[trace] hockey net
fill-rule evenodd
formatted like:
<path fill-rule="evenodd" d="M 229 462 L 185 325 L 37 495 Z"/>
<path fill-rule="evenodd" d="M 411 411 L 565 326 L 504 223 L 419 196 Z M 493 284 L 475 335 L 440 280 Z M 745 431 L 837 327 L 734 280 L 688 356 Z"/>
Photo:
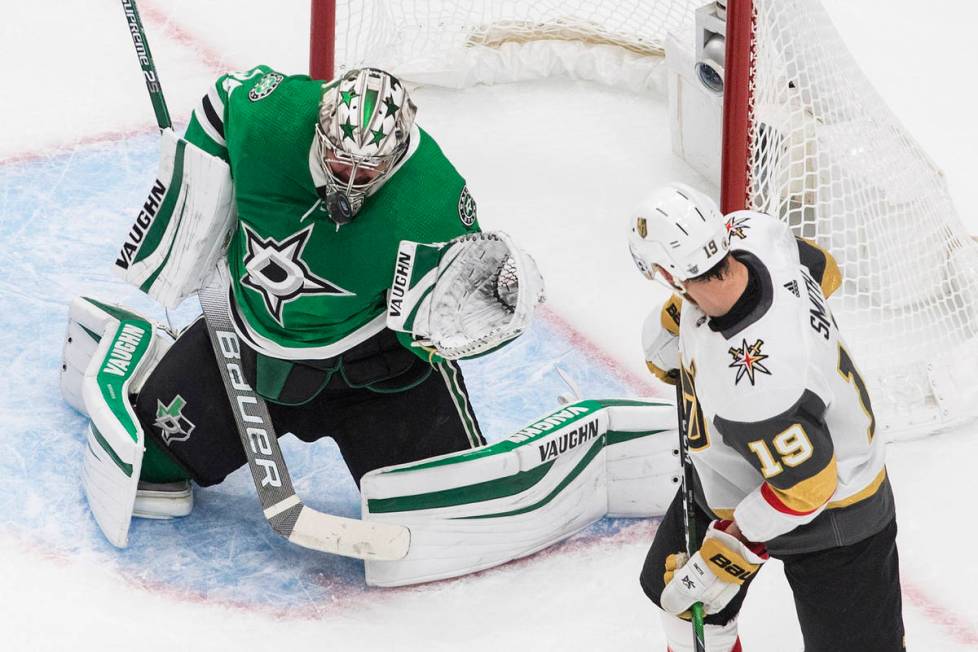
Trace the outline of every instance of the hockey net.
<path fill-rule="evenodd" d="M 818 0 L 729 0 L 726 15 L 726 61 L 721 189 L 724 209 L 749 208 L 777 215 L 799 235 L 817 241 L 837 258 L 845 280 L 832 305 L 872 395 L 879 430 L 890 437 L 919 435 L 953 425 L 978 415 L 978 250 L 958 218 L 939 169 L 895 118 L 857 65 Z M 338 0 L 335 7 L 335 37 L 317 37 L 334 43 L 336 72 L 366 64 L 387 68 L 411 82 L 456 87 L 565 75 L 641 90 L 654 82 L 669 39 L 693 49 L 695 14 L 706 0 L 633 0 L 626 2 L 535 0 L 488 1 Z M 315 23 L 313 48 L 329 48 L 317 40 Z"/>

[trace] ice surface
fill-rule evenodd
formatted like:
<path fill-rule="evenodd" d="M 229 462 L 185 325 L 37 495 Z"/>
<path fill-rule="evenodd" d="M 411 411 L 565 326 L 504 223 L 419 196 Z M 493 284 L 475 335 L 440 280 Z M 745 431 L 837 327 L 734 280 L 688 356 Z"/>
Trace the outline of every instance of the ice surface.
<path fill-rule="evenodd" d="M 0 611 L 7 650 L 250 650 L 273 646 L 302 650 L 663 650 L 656 617 L 635 580 L 656 522 L 609 520 L 535 557 L 467 578 L 408 589 L 366 589 L 359 562 L 306 551 L 281 541 L 263 522 L 247 471 L 198 493 L 194 514 L 176 522 L 134 521 L 129 548 L 121 552 L 105 543 L 88 512 L 78 483 L 83 419 L 60 401 L 56 376 L 68 299 L 86 293 L 162 316 L 149 300 L 110 277 L 111 262 L 155 173 L 156 144 L 149 106 L 116 3 L 65 0 L 54 14 L 42 3 L 4 3 L 0 55 L 8 65 L 0 108 L 0 408 Z M 499 438 L 554 405 L 566 390 L 554 366 L 573 376 L 586 396 L 636 395 L 659 391 L 646 377 L 637 340 L 642 318 L 661 294 L 633 271 L 620 231 L 621 215 L 646 186 L 667 179 L 703 182 L 670 155 L 663 97 L 635 96 L 582 83 L 545 82 L 458 92 L 419 91 L 419 117 L 469 180 L 484 227 L 505 229 L 534 254 L 548 283 L 548 309 L 529 334 L 498 354 L 464 366 L 478 415 L 490 438 Z M 826 3 L 878 87 L 946 173 L 962 215 L 973 216 L 967 191 L 978 173 L 974 155 L 978 134 L 966 75 L 957 70 L 978 11 L 947 0 L 920 5 L 906 0 Z M 897 494 L 907 627 L 912 650 L 978 650 L 978 608 L 972 598 L 978 567 L 959 552 L 977 529 L 968 519 L 978 443 L 970 430 L 889 447 L 889 470 Z M 219 68 L 244 68 L 262 61 L 289 71 L 304 68 L 303 3 L 203 2 L 140 3 L 174 117 L 182 120 Z M 802 649 L 788 589 L 778 563 L 771 562 L 754 585 L 742 616 L 744 647 L 751 652 L 784 652 Z M 328 439 L 308 447 L 286 437 L 283 444 L 299 493 L 319 509 L 351 516 L 359 510 L 354 487 Z M 176 323 L 187 323 L 196 311 L 191 301 L 173 314 Z"/>

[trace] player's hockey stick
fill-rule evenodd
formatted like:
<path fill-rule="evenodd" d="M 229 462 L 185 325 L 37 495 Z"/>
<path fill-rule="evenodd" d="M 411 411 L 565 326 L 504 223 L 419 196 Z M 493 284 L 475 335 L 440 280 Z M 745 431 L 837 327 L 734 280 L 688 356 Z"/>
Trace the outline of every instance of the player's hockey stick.
<path fill-rule="evenodd" d="M 693 484 L 694 480 L 693 469 L 688 447 L 688 428 L 684 403 L 684 394 L 682 378 L 684 372 L 680 371 L 676 384 L 677 422 L 678 423 L 680 452 L 683 469 L 683 482 L 682 487 L 684 503 L 684 521 L 686 537 L 686 547 L 687 553 L 690 557 L 696 552 L 695 548 L 696 544 L 694 491 Z M 705 652 L 704 624 L 703 604 L 697 601 L 690 607 L 695 652 Z"/>
<path fill-rule="evenodd" d="M 230 321 L 227 298 L 223 285 L 215 284 L 198 292 L 209 336 L 235 418 L 236 424 L 265 516 L 272 528 L 293 543 L 312 549 L 361 559 L 396 560 L 405 557 L 410 545 L 410 531 L 402 526 L 369 522 L 322 513 L 305 506 L 294 490 L 265 401 L 245 382 L 240 363 L 240 345 Z M 122 0 L 132 38 L 145 78 L 160 130 L 171 127 L 171 122 L 154 64 L 134 0 Z"/>

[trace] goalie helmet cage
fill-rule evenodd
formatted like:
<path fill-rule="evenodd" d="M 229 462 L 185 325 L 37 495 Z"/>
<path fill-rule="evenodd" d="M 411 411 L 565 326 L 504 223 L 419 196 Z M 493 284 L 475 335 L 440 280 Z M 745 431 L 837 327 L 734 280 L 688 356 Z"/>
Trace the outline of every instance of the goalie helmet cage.
<path fill-rule="evenodd" d="M 953 206 L 941 172 L 897 120 L 858 67 L 818 0 L 630 0 L 619 2 L 585 0 L 312 0 L 311 74 L 321 79 L 362 64 L 385 68 L 411 82 L 455 87 L 527 79 L 557 73 L 636 88 L 673 39 L 692 49 L 697 10 L 706 5 L 726 21 L 722 136 L 720 186 L 723 212 L 746 208 L 773 214 L 790 225 L 796 235 L 812 239 L 833 253 L 843 272 L 843 283 L 833 300 L 834 311 L 870 391 L 879 432 L 890 438 L 917 436 L 959 424 L 978 415 L 978 245 L 968 235 Z M 616 50 L 618 58 L 578 65 L 571 60 L 586 50 L 604 57 Z M 542 63 L 557 48 L 556 60 Z"/>

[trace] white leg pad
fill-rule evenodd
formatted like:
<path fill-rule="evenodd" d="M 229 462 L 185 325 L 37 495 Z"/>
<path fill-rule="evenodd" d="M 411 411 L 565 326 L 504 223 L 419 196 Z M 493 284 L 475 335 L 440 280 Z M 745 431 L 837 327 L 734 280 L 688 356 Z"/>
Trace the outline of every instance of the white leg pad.
<path fill-rule="evenodd" d="M 117 320 L 108 310 L 118 311 L 122 314 L 130 314 L 153 324 L 155 328 L 159 328 L 158 324 L 120 306 L 101 303 L 85 297 L 76 297 L 71 301 L 63 349 L 60 383 L 62 395 L 65 401 L 79 412 L 88 415 L 82 396 L 82 387 L 86 371 L 107 328 Z M 158 343 L 153 347 L 153 356 L 144 363 L 148 365 L 146 371 L 140 374 L 138 384 L 130 384 L 129 391 L 135 394 L 140 388 L 141 384 L 172 344 L 172 340 L 166 337 L 157 336 Z"/>
<path fill-rule="evenodd" d="M 372 471 L 361 480 L 364 519 L 393 522 L 411 529 L 411 546 L 406 558 L 396 561 L 365 561 L 367 583 L 374 586 L 398 586 L 459 576 L 491 567 L 537 552 L 583 529 L 609 512 L 609 455 L 626 466 L 628 445 L 612 454 L 613 448 L 651 436 L 660 420 L 659 412 L 676 413 L 672 405 L 633 401 L 580 401 L 557 411 L 493 445 Z M 632 429 L 610 432 L 623 442 L 609 444 L 609 423 L 614 421 L 613 410 L 623 406 L 637 408 L 637 412 L 620 419 L 620 426 Z M 631 498 L 630 510 L 650 507 Z M 669 453 L 660 458 L 673 467 L 675 462 Z M 647 414 L 644 421 L 637 416 L 644 410 Z"/>
<path fill-rule="evenodd" d="M 128 531 L 134 505 L 144 449 L 144 434 L 129 400 L 131 388 L 143 379 L 151 367 L 149 361 L 156 359 L 158 342 L 152 323 L 138 315 L 121 308 L 84 299 L 92 308 L 102 312 L 103 316 L 89 315 L 94 321 L 78 320 L 78 325 L 87 324 L 86 331 L 97 333 L 98 322 L 102 322 L 101 336 L 84 372 L 80 389 L 83 410 L 92 420 L 87 432 L 83 469 L 83 487 L 94 516 L 107 539 L 118 548 L 128 544 Z M 79 358 L 73 351 L 69 356 L 75 364 Z M 92 309 L 82 306 L 79 310 L 88 311 Z"/>
<path fill-rule="evenodd" d="M 612 406 L 608 408 L 610 419 L 609 425 L 607 459 L 609 516 L 622 517 L 650 517 L 664 514 L 682 481 L 682 470 L 678 447 L 677 415 L 674 403 L 649 401 L 648 406 Z"/>

